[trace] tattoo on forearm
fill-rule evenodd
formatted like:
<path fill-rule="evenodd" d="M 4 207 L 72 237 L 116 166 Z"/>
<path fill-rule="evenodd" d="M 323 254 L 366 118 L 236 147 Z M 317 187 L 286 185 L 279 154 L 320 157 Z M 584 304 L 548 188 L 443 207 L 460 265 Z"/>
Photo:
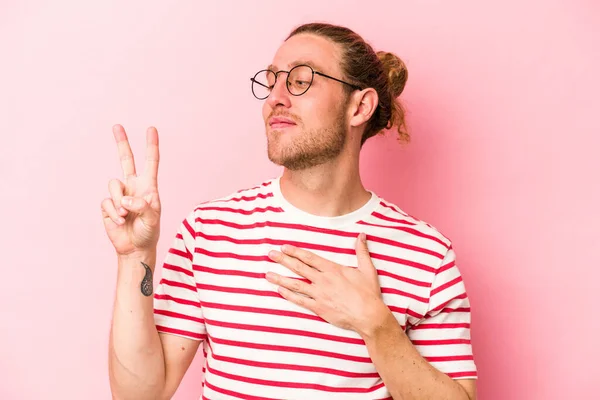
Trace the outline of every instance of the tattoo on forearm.
<path fill-rule="evenodd" d="M 144 267 L 146 271 L 145 275 L 141 283 L 141 291 L 144 296 L 148 296 L 152 295 L 153 290 L 152 279 L 152 271 L 148 265 L 142 262 L 141 263 Z"/>

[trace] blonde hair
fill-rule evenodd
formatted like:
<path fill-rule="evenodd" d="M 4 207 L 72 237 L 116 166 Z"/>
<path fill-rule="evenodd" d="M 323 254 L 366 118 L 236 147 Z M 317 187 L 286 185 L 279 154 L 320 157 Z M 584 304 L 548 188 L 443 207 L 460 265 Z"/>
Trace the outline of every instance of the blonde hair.
<path fill-rule="evenodd" d="M 380 51 L 376 52 L 360 35 L 345 27 L 324 23 L 309 23 L 300 26 L 293 30 L 286 40 L 299 33 L 309 33 L 324 37 L 341 46 L 342 53 L 341 68 L 345 79 L 351 83 L 364 88 L 369 87 L 375 89 L 379 98 L 379 103 L 374 113 L 368 123 L 361 139 L 361 146 L 369 138 L 388 129 L 396 128 L 401 142 L 410 142 L 410 136 L 406 130 L 405 109 L 398 99 L 405 87 L 408 77 L 408 71 L 403 61 L 396 54 Z"/>

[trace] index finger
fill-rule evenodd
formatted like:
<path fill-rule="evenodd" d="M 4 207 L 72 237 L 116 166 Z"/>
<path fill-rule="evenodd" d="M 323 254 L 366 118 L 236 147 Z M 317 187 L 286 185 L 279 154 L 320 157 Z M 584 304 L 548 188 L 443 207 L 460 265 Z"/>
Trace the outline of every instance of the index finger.
<path fill-rule="evenodd" d="M 157 180 L 159 160 L 159 148 L 158 133 L 155 127 L 149 127 L 147 131 L 147 149 L 146 160 L 145 173 L 151 178 L 156 181 Z"/>
<path fill-rule="evenodd" d="M 293 257 L 301 261 L 307 265 L 319 271 L 323 272 L 329 267 L 330 261 L 313 253 L 309 251 L 289 244 L 286 244 L 281 247 L 281 251 L 285 254 Z"/>
<path fill-rule="evenodd" d="M 282 265 L 303 278 L 308 279 L 308 283 L 315 282 L 317 279 L 321 271 L 318 269 L 310 265 L 305 263 L 298 258 L 292 256 L 284 253 L 280 253 L 275 251 L 271 251 L 268 255 L 274 261 Z"/>
<path fill-rule="evenodd" d="M 118 125 L 113 126 L 113 133 L 117 144 L 119 157 L 124 175 L 125 180 L 126 179 L 131 176 L 136 176 L 135 164 L 133 154 L 130 147 L 127 136 L 123 127 L 117 124 Z"/>

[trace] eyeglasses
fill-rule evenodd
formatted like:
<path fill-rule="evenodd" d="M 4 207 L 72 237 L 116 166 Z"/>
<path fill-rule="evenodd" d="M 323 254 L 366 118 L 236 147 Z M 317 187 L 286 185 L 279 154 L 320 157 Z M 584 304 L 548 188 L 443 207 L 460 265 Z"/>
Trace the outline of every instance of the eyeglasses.
<path fill-rule="evenodd" d="M 262 70 L 256 73 L 254 77 L 249 79 L 252 81 L 252 90 L 253 94 L 257 99 L 262 100 L 266 99 L 270 94 L 276 83 L 279 74 L 284 72 L 287 73 L 286 86 L 290 94 L 294 96 L 299 96 L 307 92 L 314 80 L 314 75 L 319 75 L 339 82 L 348 85 L 356 90 L 362 90 L 361 87 L 313 70 L 309 65 L 296 65 L 289 71 L 281 71 L 275 72 L 268 69 Z"/>

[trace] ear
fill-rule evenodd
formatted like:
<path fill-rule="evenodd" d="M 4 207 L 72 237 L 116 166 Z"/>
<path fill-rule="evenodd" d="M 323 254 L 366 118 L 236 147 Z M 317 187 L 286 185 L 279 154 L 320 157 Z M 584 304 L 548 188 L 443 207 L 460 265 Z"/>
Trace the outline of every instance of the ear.
<path fill-rule="evenodd" d="M 352 93 L 353 114 L 350 121 L 350 125 L 354 127 L 358 127 L 366 123 L 371 118 L 377 107 L 379 101 L 377 92 L 372 88 L 367 88 L 363 90 Z"/>

